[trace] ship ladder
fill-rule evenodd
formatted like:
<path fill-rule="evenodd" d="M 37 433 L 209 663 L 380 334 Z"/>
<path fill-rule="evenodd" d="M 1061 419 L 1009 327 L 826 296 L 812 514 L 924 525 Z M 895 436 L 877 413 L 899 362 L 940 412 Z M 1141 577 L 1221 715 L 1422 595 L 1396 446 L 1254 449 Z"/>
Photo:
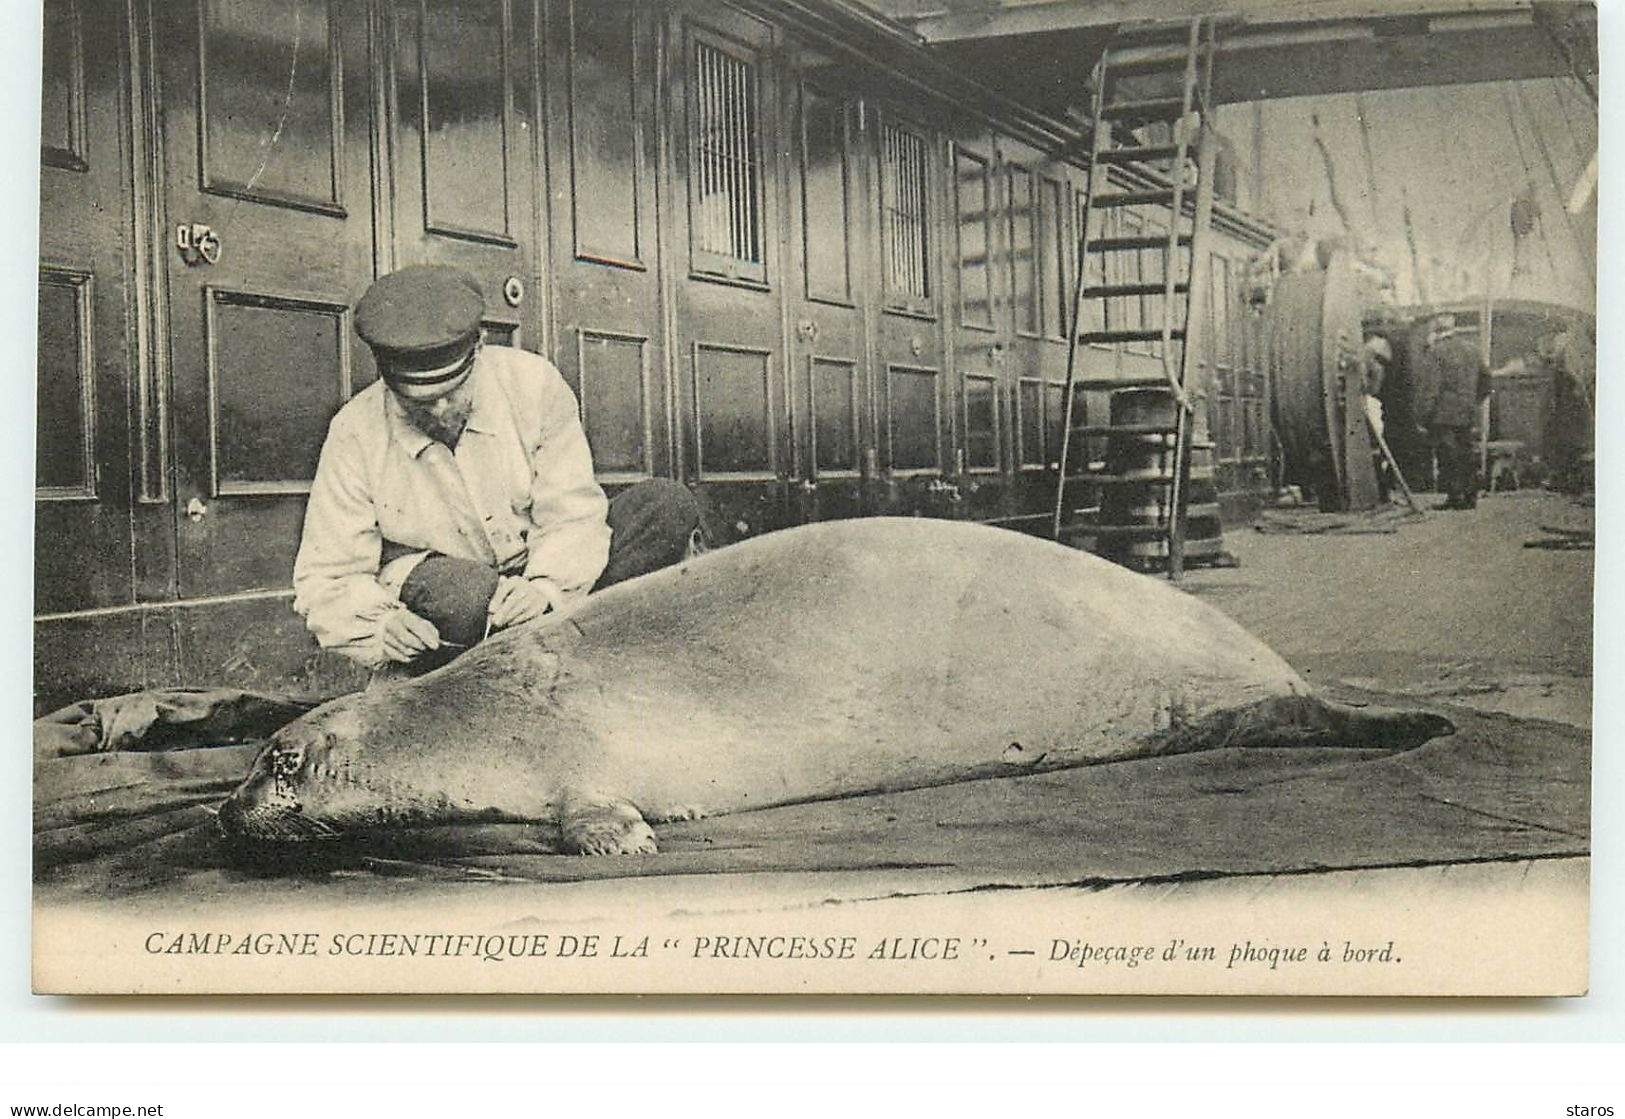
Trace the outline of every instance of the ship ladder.
<path fill-rule="evenodd" d="M 1212 125 L 1211 80 L 1216 37 L 1212 18 L 1197 17 L 1175 37 L 1140 31 L 1115 37 L 1096 64 L 1092 84 L 1092 135 L 1087 197 L 1081 211 L 1061 437 L 1052 519 L 1052 538 L 1090 549 L 1143 571 L 1165 568 L 1171 579 L 1180 579 L 1189 555 L 1187 529 L 1196 528 L 1198 554 L 1219 556 L 1219 507 L 1212 481 L 1211 444 L 1193 444 L 1194 407 L 1186 391 L 1207 280 L 1207 236 L 1211 218 L 1216 139 Z M 1161 356 L 1161 376 L 1085 376 L 1082 353 L 1094 348 L 1092 363 L 1123 365 L 1112 353 L 1131 346 Z M 1142 229 L 1128 236 L 1114 213 L 1166 214 L 1166 231 Z M 1198 472 L 1199 502 L 1192 504 L 1192 451 L 1202 452 L 1209 464 Z M 1087 395 L 1106 402 L 1104 422 L 1090 423 Z M 1127 300 L 1139 300 L 1148 313 L 1126 316 Z"/>

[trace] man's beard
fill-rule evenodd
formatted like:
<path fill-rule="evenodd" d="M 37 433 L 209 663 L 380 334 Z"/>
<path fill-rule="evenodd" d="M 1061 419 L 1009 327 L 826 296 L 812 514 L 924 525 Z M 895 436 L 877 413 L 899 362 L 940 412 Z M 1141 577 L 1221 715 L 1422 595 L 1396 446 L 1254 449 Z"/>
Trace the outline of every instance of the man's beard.
<path fill-rule="evenodd" d="M 472 405 L 471 401 L 462 401 L 438 414 L 424 409 L 408 409 L 408 414 L 414 425 L 428 437 L 454 450 L 465 429 L 471 413 Z"/>

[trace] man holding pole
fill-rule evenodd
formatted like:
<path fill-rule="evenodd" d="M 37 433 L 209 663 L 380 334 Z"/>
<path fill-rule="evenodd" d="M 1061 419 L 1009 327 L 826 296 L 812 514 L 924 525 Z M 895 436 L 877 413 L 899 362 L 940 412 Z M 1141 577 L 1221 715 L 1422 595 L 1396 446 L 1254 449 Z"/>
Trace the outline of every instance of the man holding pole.
<path fill-rule="evenodd" d="M 1438 314 L 1432 319 L 1426 345 L 1419 364 L 1415 416 L 1432 444 L 1437 461 L 1439 485 L 1447 499 L 1435 508 L 1443 510 L 1463 510 L 1476 508 L 1479 485 L 1476 433 L 1482 402 L 1488 398 L 1490 382 L 1487 364 L 1474 346 L 1457 331 L 1453 314 Z"/>

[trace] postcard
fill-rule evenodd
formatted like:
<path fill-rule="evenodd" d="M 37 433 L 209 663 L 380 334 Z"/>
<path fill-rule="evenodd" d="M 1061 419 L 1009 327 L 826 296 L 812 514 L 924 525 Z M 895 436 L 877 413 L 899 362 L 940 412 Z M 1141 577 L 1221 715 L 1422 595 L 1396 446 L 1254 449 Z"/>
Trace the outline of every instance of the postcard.
<path fill-rule="evenodd" d="M 886 0 L 504 0 L 394 4 L 379 0 L 44 0 L 35 548 L 33 989 L 40 994 L 506 993 L 1579 996 L 1588 988 L 1596 340 L 1597 20 L 1593 5 L 1505 4 L 1312 12 L 1299 5 L 1164 5 L 1143 21 L 1073 3 Z"/>

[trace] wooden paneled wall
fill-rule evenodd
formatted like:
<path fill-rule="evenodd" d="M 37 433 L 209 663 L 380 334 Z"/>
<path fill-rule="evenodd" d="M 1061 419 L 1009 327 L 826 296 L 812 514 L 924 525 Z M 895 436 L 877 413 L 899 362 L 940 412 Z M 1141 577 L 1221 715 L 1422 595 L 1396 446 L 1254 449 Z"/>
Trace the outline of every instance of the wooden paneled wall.
<path fill-rule="evenodd" d="M 612 488 L 650 477 L 680 477 L 703 492 L 714 528 L 729 540 L 816 518 L 913 513 L 1016 523 L 1044 515 L 1057 451 L 1081 169 L 1000 125 L 995 111 L 933 94 L 920 75 L 895 73 L 787 20 L 707 0 L 46 0 L 42 121 L 36 672 L 41 706 L 88 691 L 221 681 L 318 688 L 347 682 L 301 633 L 287 590 L 304 504 L 327 419 L 376 374 L 352 331 L 349 307 L 376 275 L 413 262 L 446 261 L 474 271 L 487 292 L 486 337 L 550 355 L 576 390 L 601 479 Z M 1238 488 L 1257 482 L 1262 397 L 1235 342 L 1218 351 L 1214 427 Z M 1156 360 L 1091 353 L 1094 367 Z M 1235 263 L 1252 249 L 1239 239 L 1225 251 Z"/>

